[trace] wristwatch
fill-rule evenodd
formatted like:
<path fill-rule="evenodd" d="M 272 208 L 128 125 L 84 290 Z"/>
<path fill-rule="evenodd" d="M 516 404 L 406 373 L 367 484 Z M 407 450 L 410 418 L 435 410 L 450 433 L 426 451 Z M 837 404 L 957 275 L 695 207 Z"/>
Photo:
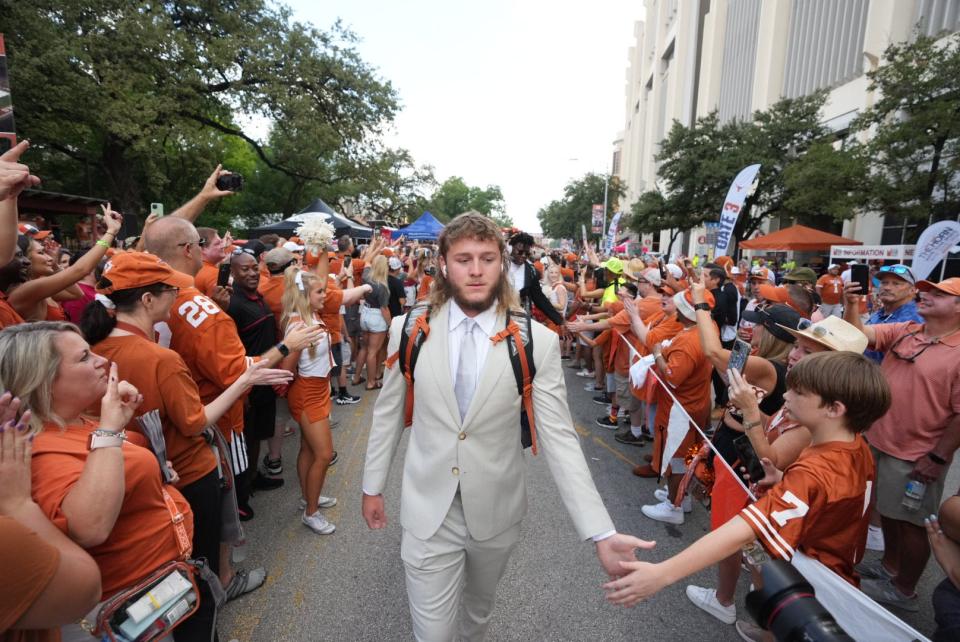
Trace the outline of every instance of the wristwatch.
<path fill-rule="evenodd" d="M 279 343 L 274 347 L 280 352 L 283 357 L 287 357 L 290 353 L 289 348 L 282 342 Z"/>
<path fill-rule="evenodd" d="M 931 451 L 927 453 L 927 457 L 932 461 L 938 465 L 943 466 L 948 462 L 944 458 Z"/>
<path fill-rule="evenodd" d="M 700 302 L 702 303 L 697 303 L 693 305 L 694 310 L 700 310 L 710 312 L 711 310 L 710 305 L 704 302 Z"/>
<path fill-rule="evenodd" d="M 743 422 L 742 426 L 743 426 L 745 432 L 755 427 L 762 425 L 762 421 L 758 420 L 759 421 L 753 421 Z"/>
<path fill-rule="evenodd" d="M 121 447 L 127 438 L 124 430 L 117 432 L 100 429 L 92 430 L 90 435 L 89 450 L 93 450 L 101 448 L 116 447 Z"/>

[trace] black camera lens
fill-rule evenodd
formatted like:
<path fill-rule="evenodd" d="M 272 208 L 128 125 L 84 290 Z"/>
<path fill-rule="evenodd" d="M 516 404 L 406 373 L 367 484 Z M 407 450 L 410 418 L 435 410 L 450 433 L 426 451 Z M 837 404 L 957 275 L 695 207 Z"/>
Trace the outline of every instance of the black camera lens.
<path fill-rule="evenodd" d="M 778 641 L 793 642 L 836 642 L 853 641 L 852 637 L 846 634 L 833 617 L 816 599 L 813 588 L 795 568 L 785 561 L 775 560 L 761 565 L 762 587 L 748 594 L 746 598 L 746 606 L 749 613 L 761 627 L 772 632 Z"/>

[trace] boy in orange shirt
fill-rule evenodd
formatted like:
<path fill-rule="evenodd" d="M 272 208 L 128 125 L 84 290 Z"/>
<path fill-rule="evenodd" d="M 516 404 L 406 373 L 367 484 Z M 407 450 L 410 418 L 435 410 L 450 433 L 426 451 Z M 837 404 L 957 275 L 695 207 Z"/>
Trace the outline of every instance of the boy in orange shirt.
<path fill-rule="evenodd" d="M 796 365 L 788 375 L 784 406 L 790 418 L 809 428 L 813 440 L 768 493 L 718 529 L 705 536 L 674 557 L 657 564 L 646 562 L 620 562 L 630 574 L 606 584 L 608 602 L 631 606 L 678 581 L 719 561 L 757 540 L 771 557 L 789 561 L 797 551 L 820 562 L 855 587 L 860 581 L 853 568 L 863 555 L 869 521 L 868 498 L 876 473 L 869 447 L 860 434 L 889 409 L 891 396 L 889 387 L 878 366 L 862 355 L 846 352 L 825 352 L 808 356 Z"/>

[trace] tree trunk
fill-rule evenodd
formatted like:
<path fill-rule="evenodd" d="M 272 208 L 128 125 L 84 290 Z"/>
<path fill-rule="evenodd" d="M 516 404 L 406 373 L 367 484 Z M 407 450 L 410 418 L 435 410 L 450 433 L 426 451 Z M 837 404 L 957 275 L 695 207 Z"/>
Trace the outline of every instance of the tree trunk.
<path fill-rule="evenodd" d="M 126 155 L 126 144 L 115 138 L 109 137 L 103 147 L 102 162 L 110 187 L 111 207 L 124 215 L 124 223 L 119 233 L 119 238 L 138 233 L 139 226 L 134 223 L 140 215 L 146 213 L 147 207 L 143 200 L 142 186 L 138 178 L 134 173 L 135 163 L 129 160 Z"/>

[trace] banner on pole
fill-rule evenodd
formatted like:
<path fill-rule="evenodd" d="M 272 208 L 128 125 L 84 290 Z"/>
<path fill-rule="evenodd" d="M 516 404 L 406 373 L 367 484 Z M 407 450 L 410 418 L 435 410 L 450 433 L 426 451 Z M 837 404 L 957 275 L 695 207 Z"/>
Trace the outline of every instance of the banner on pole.
<path fill-rule="evenodd" d="M 594 204 L 592 207 L 592 232 L 595 234 L 602 234 L 603 232 L 604 204 Z"/>
<path fill-rule="evenodd" d="M 926 279 L 938 263 L 946 258 L 954 246 L 960 243 L 960 222 L 954 221 L 942 221 L 929 226 L 921 235 L 915 247 L 911 268 L 917 280 Z"/>
<path fill-rule="evenodd" d="M 739 217 L 740 212 L 747 197 L 756 189 L 754 184 L 761 165 L 755 164 L 747 167 L 740 171 L 729 188 L 721 213 L 716 239 L 716 245 L 715 256 L 722 256 L 727 254 L 732 236 Z"/>
<path fill-rule="evenodd" d="M 623 212 L 617 212 L 611 221 L 606 239 L 606 252 L 609 253 L 615 245 L 619 222 Z"/>

